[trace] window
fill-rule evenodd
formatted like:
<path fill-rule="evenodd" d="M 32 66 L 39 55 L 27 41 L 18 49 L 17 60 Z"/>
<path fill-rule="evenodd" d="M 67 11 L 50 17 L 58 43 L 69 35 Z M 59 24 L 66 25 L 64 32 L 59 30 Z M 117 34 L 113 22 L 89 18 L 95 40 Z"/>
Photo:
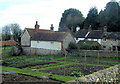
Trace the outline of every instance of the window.
<path fill-rule="evenodd" d="M 103 46 L 103 48 L 106 48 L 106 46 Z"/>

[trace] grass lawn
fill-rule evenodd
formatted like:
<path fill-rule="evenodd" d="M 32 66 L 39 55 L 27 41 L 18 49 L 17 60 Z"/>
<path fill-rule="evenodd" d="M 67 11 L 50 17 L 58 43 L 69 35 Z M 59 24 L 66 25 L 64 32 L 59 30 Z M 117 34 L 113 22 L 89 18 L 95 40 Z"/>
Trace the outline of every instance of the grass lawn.
<path fill-rule="evenodd" d="M 13 46 L 6 46 L 4 50 L 4 47 L 0 47 L 0 53 L 7 53 L 11 51 L 12 47 Z"/>
<path fill-rule="evenodd" d="M 43 72 L 31 71 L 32 70 L 18 69 L 18 68 L 13 68 L 13 67 L 6 67 L 6 66 L 2 66 L 2 69 L 3 71 L 8 71 L 9 72 L 9 71 L 13 71 L 17 73 L 20 73 L 20 74 L 30 75 L 30 76 L 37 76 L 38 78 L 39 76 L 49 76 L 50 78 L 55 79 L 63 82 L 66 82 L 71 80 L 73 80 L 78 77 L 71 77 L 71 76 L 61 76 L 61 75 L 54 75 L 52 74 L 52 75 L 50 73 L 43 73 Z M 51 75 L 51 76 L 50 76 Z"/>

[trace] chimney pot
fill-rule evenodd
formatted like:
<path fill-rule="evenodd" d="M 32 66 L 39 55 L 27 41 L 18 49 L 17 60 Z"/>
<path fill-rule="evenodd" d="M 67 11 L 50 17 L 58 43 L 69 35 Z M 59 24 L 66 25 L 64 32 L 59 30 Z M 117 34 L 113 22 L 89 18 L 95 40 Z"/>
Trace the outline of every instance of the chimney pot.
<path fill-rule="evenodd" d="M 50 30 L 53 31 L 54 29 L 53 24 L 51 24 Z"/>
<path fill-rule="evenodd" d="M 39 32 L 39 28 L 38 21 L 36 21 L 35 28 L 35 32 Z"/>
<path fill-rule="evenodd" d="M 38 21 L 36 21 L 36 24 L 38 24 Z"/>

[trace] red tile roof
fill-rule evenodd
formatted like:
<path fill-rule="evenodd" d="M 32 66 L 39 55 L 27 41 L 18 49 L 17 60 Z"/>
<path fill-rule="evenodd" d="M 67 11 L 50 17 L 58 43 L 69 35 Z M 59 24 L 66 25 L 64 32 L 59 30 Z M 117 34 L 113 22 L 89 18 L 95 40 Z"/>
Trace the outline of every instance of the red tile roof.
<path fill-rule="evenodd" d="M 10 46 L 18 44 L 17 43 L 17 42 L 13 40 L 10 40 L 6 41 L 0 41 L 0 46 L 5 46 L 3 45 Z"/>

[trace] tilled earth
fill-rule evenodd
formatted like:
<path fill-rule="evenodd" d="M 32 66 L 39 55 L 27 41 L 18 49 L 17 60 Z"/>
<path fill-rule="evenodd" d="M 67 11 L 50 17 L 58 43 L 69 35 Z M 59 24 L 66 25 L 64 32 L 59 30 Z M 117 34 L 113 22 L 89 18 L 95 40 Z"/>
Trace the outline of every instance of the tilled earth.
<path fill-rule="evenodd" d="M 20 74 L 2 74 L 2 82 L 48 82 L 59 83 L 59 81 L 54 80 L 47 78 L 40 78 L 28 76 Z"/>
<path fill-rule="evenodd" d="M 66 77 L 67 76 L 70 76 L 70 72 L 71 73 L 74 71 L 83 73 L 85 75 L 92 74 L 94 72 L 98 72 L 96 71 L 102 70 L 108 67 L 96 66 L 87 66 L 86 64 L 86 68 L 84 65 L 70 65 L 68 66 L 57 68 L 52 69 L 41 71 L 44 72 L 60 75 L 64 75 L 64 72 L 65 72 Z M 65 70 L 66 71 L 64 71 L 64 70 Z"/>

